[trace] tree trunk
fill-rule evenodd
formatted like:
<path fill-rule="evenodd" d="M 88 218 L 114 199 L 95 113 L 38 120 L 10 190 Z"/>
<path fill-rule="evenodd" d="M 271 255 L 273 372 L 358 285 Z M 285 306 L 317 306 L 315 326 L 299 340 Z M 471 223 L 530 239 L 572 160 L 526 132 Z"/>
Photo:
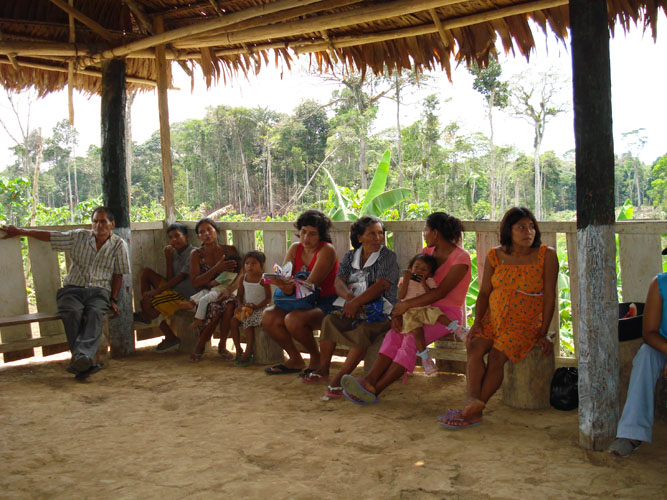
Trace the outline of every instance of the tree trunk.
<path fill-rule="evenodd" d="M 41 132 L 41 128 L 38 128 L 38 133 L 39 139 L 37 152 L 35 161 L 33 178 L 32 189 L 32 203 L 30 225 L 34 227 L 36 220 L 36 208 L 38 201 L 39 176 L 42 156 L 42 152 L 43 140 Z"/>
<path fill-rule="evenodd" d="M 490 220 L 496 220 L 496 182 L 495 159 L 494 134 L 493 119 L 493 109 L 496 90 L 494 89 L 491 93 L 488 105 L 488 114 L 490 129 L 490 154 L 489 177 L 490 199 Z"/>
<path fill-rule="evenodd" d="M 267 136 L 266 144 L 267 164 L 267 181 L 268 197 L 269 213 L 272 218 L 274 215 L 274 202 L 273 195 L 272 172 L 272 164 L 271 149 L 270 140 Z"/>
<path fill-rule="evenodd" d="M 126 107 L 125 62 L 119 58 L 101 62 L 102 76 L 101 117 L 101 143 L 102 183 L 104 204 L 115 214 L 115 225 L 114 232 L 125 239 L 129 246 L 131 241 L 127 177 L 125 167 L 125 111 Z M 119 316 L 109 320 L 110 344 L 112 357 L 123 357 L 131 354 L 135 351 L 131 298 L 132 282 L 130 274 L 123 276 L 123 282 L 118 301 L 120 312 Z"/>
<path fill-rule="evenodd" d="M 399 174 L 399 186 L 403 186 L 403 178 L 404 180 L 402 157 L 402 140 L 400 118 L 400 91 L 401 87 L 398 72 L 395 72 L 396 104 L 397 102 L 396 111 L 397 143 L 397 163 Z M 404 214 L 403 203 L 401 203 L 399 207 L 399 219 L 403 219 Z"/>
<path fill-rule="evenodd" d="M 637 204 L 638 208 L 641 208 L 642 204 L 642 200 L 641 189 L 638 172 L 638 165 L 639 161 L 636 157 L 633 161 L 634 171 L 634 178 L 637 191 Z"/>
<path fill-rule="evenodd" d="M 542 180 L 540 160 L 539 156 L 541 147 L 542 137 L 538 129 L 538 124 L 536 124 L 536 129 L 534 157 L 534 168 L 535 172 L 534 183 L 535 211 L 534 215 L 537 220 L 543 220 L 542 205 Z"/>
<path fill-rule="evenodd" d="M 359 168 L 360 172 L 361 185 L 362 189 L 368 189 L 368 183 L 365 170 L 366 166 L 367 133 L 366 128 L 363 124 L 362 127 L 360 138 Z"/>
<path fill-rule="evenodd" d="M 132 184 L 131 178 L 132 180 L 133 153 L 132 132 L 132 119 L 131 114 L 133 102 L 136 97 L 137 91 L 128 92 L 126 100 L 125 126 L 126 132 L 126 144 L 125 148 L 127 177 L 130 188 Z M 131 207 L 131 189 L 128 189 L 128 202 Z"/>
<path fill-rule="evenodd" d="M 617 328 L 617 300 L 615 265 L 614 207 L 614 160 L 612 122 L 608 18 L 606 0 L 571 0 L 569 4 L 572 41 L 574 122 L 575 128 L 578 257 L 580 306 L 579 325 L 579 444 L 587 449 L 604 450 L 615 435 L 619 412 L 619 350 Z"/>

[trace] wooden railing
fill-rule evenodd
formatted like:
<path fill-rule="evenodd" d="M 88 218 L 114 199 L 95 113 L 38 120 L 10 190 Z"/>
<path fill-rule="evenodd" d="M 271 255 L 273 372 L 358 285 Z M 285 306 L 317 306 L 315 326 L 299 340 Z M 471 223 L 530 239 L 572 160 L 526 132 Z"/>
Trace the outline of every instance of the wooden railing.
<path fill-rule="evenodd" d="M 28 238 L 28 253 L 23 261 L 20 239 L 0 240 L 0 273 L 6 286 L 0 287 L 0 318 L 35 312 L 52 313 L 56 311 L 55 294 L 62 280 L 57 253 L 52 251 L 49 244 Z M 626 221 L 617 223 L 616 228 L 619 238 L 619 253 L 623 292 L 618 300 L 643 302 L 650 279 L 662 269 L 661 248 L 661 235 L 667 233 L 667 221 Z M 258 247 L 267 255 L 267 270 L 275 263 L 282 263 L 288 244 L 296 240 L 296 230 L 291 222 L 219 222 L 220 236 L 223 242 L 233 243 L 241 253 Z M 42 347 L 44 356 L 66 350 L 61 321 L 46 321 L 36 325 L 25 324 L 0 327 L 0 350 L 6 361 L 34 356 L 34 347 Z M 137 277 L 143 267 L 149 266 L 161 273 L 165 274 L 163 249 L 167 242 L 163 222 L 132 224 L 131 258 L 135 307 L 139 296 Z M 578 333 L 577 317 L 579 309 L 576 222 L 541 222 L 542 241 L 555 248 L 559 239 L 568 259 L 570 274 L 571 308 L 575 353 L 573 358 L 558 356 L 557 365 L 575 365 Z M 409 221 L 389 221 L 386 225 L 400 267 L 405 268 L 410 258 L 423 248 L 422 232 L 424 223 Z M 474 248 L 467 249 L 484 257 L 489 248 L 498 244 L 498 222 L 464 222 L 466 234 L 475 233 Z M 349 222 L 335 222 L 332 233 L 333 244 L 340 257 L 349 249 Z M 195 246 L 200 243 L 194 232 L 195 222 L 185 222 L 190 230 L 190 241 Z M 558 339 L 559 327 L 558 314 L 555 314 L 549 331 Z M 152 328 L 137 332 L 138 337 L 145 338 L 160 334 Z M 84 226 L 59 226 L 43 228 L 62 231 Z M 484 258 L 479 258 L 477 275 L 482 276 Z M 32 278 L 29 291 L 26 281 L 26 269 Z M 451 359 L 461 359 L 461 353 L 452 354 Z"/>

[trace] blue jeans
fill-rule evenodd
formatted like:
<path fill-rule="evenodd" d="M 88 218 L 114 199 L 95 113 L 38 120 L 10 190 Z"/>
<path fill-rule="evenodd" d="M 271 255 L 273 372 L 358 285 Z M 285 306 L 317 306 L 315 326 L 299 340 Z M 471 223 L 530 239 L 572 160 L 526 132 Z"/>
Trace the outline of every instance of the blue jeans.
<path fill-rule="evenodd" d="M 617 429 L 617 437 L 650 442 L 652 438 L 652 430 L 654 419 L 654 392 L 657 381 L 663 372 L 667 359 L 667 355 L 660 352 L 644 343 L 639 350 L 633 360 L 633 365 L 626 402 Z"/>
<path fill-rule="evenodd" d="M 105 316 L 110 307 L 110 292 L 106 289 L 94 287 L 86 287 L 66 286 L 58 290 L 56 299 L 59 313 L 62 318 L 70 351 L 73 359 L 84 356 L 92 360 L 96 353 L 100 343 Z"/>

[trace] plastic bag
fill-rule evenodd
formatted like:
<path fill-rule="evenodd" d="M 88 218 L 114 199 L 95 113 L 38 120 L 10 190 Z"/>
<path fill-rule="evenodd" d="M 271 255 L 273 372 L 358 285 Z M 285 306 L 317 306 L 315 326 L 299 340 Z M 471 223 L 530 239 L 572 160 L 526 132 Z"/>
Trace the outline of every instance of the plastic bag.
<path fill-rule="evenodd" d="M 555 409 L 566 411 L 572 410 L 578 408 L 578 369 L 575 367 L 559 367 L 555 372 L 551 382 L 550 399 L 550 403 Z"/>

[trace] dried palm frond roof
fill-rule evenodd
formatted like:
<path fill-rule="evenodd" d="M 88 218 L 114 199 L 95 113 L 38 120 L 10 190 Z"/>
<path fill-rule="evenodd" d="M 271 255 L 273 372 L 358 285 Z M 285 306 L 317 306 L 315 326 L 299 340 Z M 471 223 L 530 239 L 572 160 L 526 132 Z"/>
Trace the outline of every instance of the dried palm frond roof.
<path fill-rule="evenodd" d="M 62 89 L 70 81 L 75 88 L 86 93 L 99 93 L 101 89 L 101 63 L 119 57 L 125 57 L 128 88 L 148 89 L 155 86 L 157 76 L 156 47 L 165 47 L 167 59 L 176 60 L 191 74 L 195 65 L 200 67 L 208 85 L 221 78 L 225 80 L 238 74 L 256 73 L 273 61 L 288 67 L 296 56 L 309 53 L 319 70 L 324 72 L 340 61 L 351 68 L 379 73 L 405 69 L 444 69 L 451 77 L 451 63 L 477 64 L 484 68 L 499 41 L 506 52 L 517 52 L 528 58 L 535 44 L 531 25 L 550 32 L 565 41 L 569 24 L 568 0 L 558 0 L 244 0 L 25 0 L 0 2 L 0 84 L 16 91 L 33 85 L 40 94 Z M 640 22 L 655 35 L 659 11 L 667 12 L 667 0 L 607 0 L 611 32 L 619 25 L 625 30 Z"/>

